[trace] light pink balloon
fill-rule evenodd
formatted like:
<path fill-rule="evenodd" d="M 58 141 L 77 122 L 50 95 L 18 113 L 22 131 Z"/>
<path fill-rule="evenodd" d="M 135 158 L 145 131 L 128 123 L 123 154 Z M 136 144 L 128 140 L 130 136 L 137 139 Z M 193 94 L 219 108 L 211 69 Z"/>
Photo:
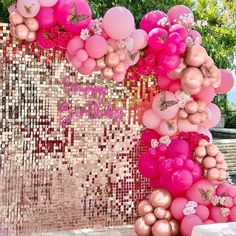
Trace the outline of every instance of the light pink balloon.
<path fill-rule="evenodd" d="M 208 87 L 203 87 L 200 91 L 200 92 L 193 96 L 195 100 L 203 100 L 208 104 L 212 102 L 214 98 L 215 94 L 215 90 L 214 87 L 210 86 Z"/>
<path fill-rule="evenodd" d="M 191 236 L 193 228 L 198 225 L 204 224 L 203 223 L 203 222 L 199 216 L 195 215 L 187 215 L 189 216 L 185 216 L 182 221 L 181 224 L 180 228 L 181 232 L 184 236 Z"/>
<path fill-rule="evenodd" d="M 171 205 L 170 210 L 174 218 L 176 218 L 178 220 L 182 220 L 184 217 L 183 211 L 186 206 L 188 202 L 189 201 L 185 198 L 181 198 L 183 197 L 174 199 Z"/>
<path fill-rule="evenodd" d="M 147 46 L 147 42 L 148 36 L 146 32 L 144 30 L 140 29 L 137 29 L 133 31 L 130 37 L 132 38 L 134 42 L 133 45 L 133 50 L 140 50 L 146 47 Z"/>
<path fill-rule="evenodd" d="M 80 60 L 79 61 L 77 57 L 73 57 L 70 61 L 72 65 L 76 68 L 78 68 L 82 66 L 82 62 Z"/>
<path fill-rule="evenodd" d="M 207 207 L 203 205 L 198 205 L 196 208 L 196 215 L 198 216 L 204 221 L 208 219 L 210 213 L 208 207 Z"/>
<path fill-rule="evenodd" d="M 53 8 L 47 7 L 41 7 L 39 12 L 36 17 L 36 18 L 38 21 L 40 28 L 47 29 L 51 28 L 52 26 L 56 24 L 56 20 L 55 11 Z"/>
<path fill-rule="evenodd" d="M 181 118 L 178 122 L 178 129 L 179 131 L 188 132 L 196 132 L 198 128 L 198 126 L 191 123 L 190 122 L 188 119 L 185 119 L 181 120 Z"/>
<path fill-rule="evenodd" d="M 55 5 L 57 5 L 55 4 L 59 1 L 57 0 L 39 0 L 40 5 L 43 7 L 51 7 Z"/>
<path fill-rule="evenodd" d="M 216 89 L 216 93 L 219 94 L 224 94 L 228 92 L 233 88 L 234 84 L 234 79 L 233 75 L 229 70 L 221 69 L 220 68 L 221 79 L 221 83 L 219 87 L 217 88 Z"/>
<path fill-rule="evenodd" d="M 82 49 L 79 49 L 76 53 L 76 57 L 79 61 L 84 62 L 88 59 L 88 52 L 87 54 L 86 50 Z"/>
<path fill-rule="evenodd" d="M 160 124 L 161 120 L 159 116 L 152 110 L 154 109 L 150 109 L 146 111 L 143 115 L 143 123 L 147 128 L 154 129 L 158 128 Z"/>
<path fill-rule="evenodd" d="M 208 119 L 202 123 L 201 122 L 200 127 L 209 129 L 210 128 L 214 127 L 215 126 L 220 122 L 221 116 L 221 112 L 218 106 L 212 103 L 208 104 L 208 105 L 206 109 L 208 114 Z"/>
<path fill-rule="evenodd" d="M 40 9 L 40 5 L 38 0 L 18 0 L 17 3 L 17 11 L 23 16 L 27 18 L 30 18 L 35 17 L 38 13 Z"/>
<path fill-rule="evenodd" d="M 71 55 L 75 55 L 78 50 L 84 48 L 84 41 L 78 36 L 76 36 L 72 38 L 67 45 L 67 50 Z"/>
<path fill-rule="evenodd" d="M 107 41 L 101 36 L 97 35 L 94 35 L 87 39 L 85 45 L 85 49 L 86 49 L 89 56 L 93 58 L 97 59 L 102 57 L 107 53 L 108 47 Z"/>
<path fill-rule="evenodd" d="M 167 121 L 163 120 L 160 124 L 159 131 L 160 134 L 164 136 L 174 136 L 177 132 L 178 131 L 177 127 L 177 123 L 174 123 L 172 126 L 171 123 L 173 121 Z"/>
<path fill-rule="evenodd" d="M 138 62 L 140 58 L 140 54 L 139 51 L 131 51 L 131 55 L 128 56 L 127 59 L 129 63 L 130 66 L 137 64 L 137 62 Z"/>
<path fill-rule="evenodd" d="M 169 120 L 173 118 L 177 115 L 179 108 L 177 102 L 177 98 L 176 100 L 175 94 L 168 91 L 162 91 L 162 92 L 156 95 L 153 100 L 152 106 L 154 111 L 160 118 L 165 120 Z"/>
<path fill-rule="evenodd" d="M 125 74 L 114 74 L 114 75 L 113 79 L 117 82 L 122 82 L 125 78 Z"/>
<path fill-rule="evenodd" d="M 202 37 L 200 33 L 198 31 L 194 30 L 190 30 L 189 32 L 189 36 L 191 36 L 191 37 L 194 42 L 194 43 L 199 44 L 201 45 L 202 43 Z"/>
<path fill-rule="evenodd" d="M 208 138 L 209 136 L 210 141 L 209 139 L 209 143 L 212 143 L 213 139 L 213 137 L 210 131 L 209 130 L 209 129 L 204 128 L 200 127 L 199 126 L 197 131 L 199 134 L 203 134 L 207 136 Z"/>
<path fill-rule="evenodd" d="M 106 33 L 113 39 L 119 40 L 122 39 L 126 38 L 130 36 L 135 27 L 134 17 L 130 11 L 124 7 L 113 7 L 106 12 L 103 19 L 103 26 Z"/>

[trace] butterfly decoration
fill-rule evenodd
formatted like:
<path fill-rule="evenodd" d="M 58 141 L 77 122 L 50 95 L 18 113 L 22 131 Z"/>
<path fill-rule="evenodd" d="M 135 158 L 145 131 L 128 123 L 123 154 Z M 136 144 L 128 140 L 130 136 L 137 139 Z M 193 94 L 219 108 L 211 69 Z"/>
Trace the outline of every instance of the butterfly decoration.
<path fill-rule="evenodd" d="M 203 200 L 204 201 L 210 201 L 212 199 L 212 195 L 214 190 L 211 188 L 207 190 L 205 190 L 201 188 L 199 188 L 199 191 L 201 195 L 201 197 Z"/>
<path fill-rule="evenodd" d="M 134 61 L 139 52 L 135 52 L 133 55 L 129 50 L 128 53 L 128 54 L 131 61 Z"/>
<path fill-rule="evenodd" d="M 166 121 L 167 126 L 170 131 L 174 131 L 176 127 L 177 123 L 176 125 L 176 121 Z"/>
<path fill-rule="evenodd" d="M 90 17 L 89 16 L 84 14 L 78 15 L 76 8 L 76 4 L 73 4 L 71 10 L 71 12 L 67 19 L 67 21 L 71 23 L 72 25 L 76 25 L 77 23 L 86 19 Z"/>
<path fill-rule="evenodd" d="M 32 9 L 33 5 L 30 6 L 24 5 L 24 8 L 27 14 L 31 14 L 32 13 Z"/>
<path fill-rule="evenodd" d="M 169 101 L 166 100 L 166 94 L 163 90 L 161 93 L 160 99 L 160 103 L 159 105 L 160 111 L 163 111 L 167 109 L 172 106 L 176 105 L 177 103 L 178 102 L 173 100 L 172 102 L 171 100 Z"/>

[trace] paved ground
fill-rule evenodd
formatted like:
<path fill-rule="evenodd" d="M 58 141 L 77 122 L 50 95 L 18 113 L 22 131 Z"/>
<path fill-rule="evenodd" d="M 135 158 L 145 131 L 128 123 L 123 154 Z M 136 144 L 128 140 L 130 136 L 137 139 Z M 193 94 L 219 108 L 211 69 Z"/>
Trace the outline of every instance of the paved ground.
<path fill-rule="evenodd" d="M 123 228 L 117 227 L 113 229 L 104 229 L 98 230 L 92 229 L 76 230 L 66 231 L 56 232 L 46 233 L 34 234 L 31 236 L 136 236 L 132 228 L 132 226 L 127 226 L 129 227 L 121 227 Z"/>

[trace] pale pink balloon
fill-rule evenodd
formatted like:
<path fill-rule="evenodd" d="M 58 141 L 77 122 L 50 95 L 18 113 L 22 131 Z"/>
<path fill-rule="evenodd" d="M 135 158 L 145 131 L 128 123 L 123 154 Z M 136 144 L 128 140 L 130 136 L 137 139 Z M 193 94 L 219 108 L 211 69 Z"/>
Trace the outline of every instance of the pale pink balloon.
<path fill-rule="evenodd" d="M 163 120 L 160 124 L 159 131 L 160 134 L 164 136 L 174 136 L 177 132 L 178 131 L 177 122 L 175 121 L 167 121 Z"/>
<path fill-rule="evenodd" d="M 146 47 L 147 45 L 147 41 L 148 37 L 147 33 L 143 30 L 141 29 L 137 29 L 133 31 L 130 37 L 133 39 L 133 50 L 140 50 Z"/>
<path fill-rule="evenodd" d="M 202 43 L 202 37 L 200 33 L 198 31 L 194 30 L 190 30 L 189 33 L 189 35 L 192 39 L 195 44 L 197 44 L 201 45 Z"/>
<path fill-rule="evenodd" d="M 215 126 L 220 122 L 221 116 L 221 112 L 218 106 L 212 103 L 209 103 L 207 107 L 208 119 L 204 122 L 200 124 L 200 127 L 209 129 L 210 128 L 214 127 Z"/>
<path fill-rule="evenodd" d="M 88 55 L 87 51 L 83 49 L 79 49 L 76 53 L 76 57 L 79 61 L 84 62 L 88 59 Z"/>
<path fill-rule="evenodd" d="M 216 156 L 219 152 L 219 151 L 216 145 L 212 144 L 208 144 L 210 145 L 207 145 L 207 154 L 210 156 Z"/>
<path fill-rule="evenodd" d="M 168 91 L 162 91 L 154 97 L 152 105 L 154 111 L 160 118 L 165 120 L 169 120 L 175 117 L 177 114 L 179 110 L 179 107 L 177 103 L 177 98 L 176 100 L 175 94 Z M 166 105 L 167 104 L 169 105 Z"/>
<path fill-rule="evenodd" d="M 200 92 L 194 95 L 194 99 L 198 100 L 202 100 L 206 102 L 208 104 L 212 102 L 214 98 L 215 94 L 215 88 L 211 86 L 207 86 L 209 87 L 205 87 L 200 90 Z"/>
<path fill-rule="evenodd" d="M 114 74 L 114 75 L 113 79 L 117 82 L 122 82 L 125 78 L 125 74 Z"/>
<path fill-rule="evenodd" d="M 121 7 L 117 6 L 110 9 L 106 12 L 103 18 L 103 26 L 106 33 L 113 39 L 114 39 L 118 40 L 126 38 L 130 36 L 135 27 L 134 17 L 130 11 L 124 7 Z"/>
<path fill-rule="evenodd" d="M 144 216 L 144 220 L 147 225 L 153 225 L 156 221 L 157 220 L 155 215 L 152 213 L 148 213 Z"/>
<path fill-rule="evenodd" d="M 193 228 L 198 225 L 204 224 L 203 223 L 203 222 L 201 218 L 199 216 L 195 215 L 187 215 L 189 216 L 185 216 L 182 221 L 181 224 L 180 228 L 181 232 L 184 236 L 191 236 Z"/>
<path fill-rule="evenodd" d="M 20 24 L 23 24 L 24 20 L 23 16 L 19 13 L 17 12 L 12 12 L 9 17 L 9 22 L 14 26 L 16 26 Z"/>
<path fill-rule="evenodd" d="M 174 199 L 171 205 L 170 209 L 173 216 L 175 218 L 178 220 L 182 220 L 184 217 L 183 210 L 186 206 L 188 202 L 189 201 L 185 198 L 181 198 L 183 197 Z"/>
<path fill-rule="evenodd" d="M 152 110 L 154 109 L 150 109 L 146 111 L 143 115 L 143 124 L 148 128 L 153 129 L 157 129 L 159 127 L 161 120 L 161 118 Z"/>
<path fill-rule="evenodd" d="M 179 131 L 188 132 L 196 132 L 198 128 L 198 126 L 193 124 L 188 120 L 187 119 L 185 120 L 179 120 L 178 123 L 178 129 Z"/>
<path fill-rule="evenodd" d="M 159 219 L 164 219 L 166 214 L 166 210 L 164 208 L 160 207 L 156 207 L 154 211 L 155 216 Z"/>
<path fill-rule="evenodd" d="M 203 167 L 207 169 L 209 169 L 215 167 L 216 167 L 216 159 L 214 157 L 208 156 L 209 157 L 205 157 L 203 161 Z"/>
<path fill-rule="evenodd" d="M 227 93 L 233 88 L 234 84 L 234 79 L 233 75 L 229 70 L 221 69 L 220 68 L 221 79 L 221 83 L 219 87 L 215 89 L 217 95 L 218 94 L 223 94 Z"/>
<path fill-rule="evenodd" d="M 209 137 L 210 140 L 209 143 L 212 143 L 213 139 L 211 132 L 210 133 L 209 129 L 198 127 L 197 131 L 198 133 L 206 135 L 208 137 Z"/>
<path fill-rule="evenodd" d="M 40 5 L 38 0 L 18 0 L 17 3 L 17 11 L 23 16 L 27 18 L 30 18 L 35 17 L 38 13 L 40 9 Z"/>
<path fill-rule="evenodd" d="M 76 36 L 72 38 L 67 45 L 67 50 L 71 55 L 75 55 L 78 50 L 84 48 L 84 41 L 78 36 Z"/>
<path fill-rule="evenodd" d="M 40 5 L 43 7 L 51 7 L 55 5 L 57 5 L 55 4 L 59 1 L 57 0 L 39 0 Z"/>
<path fill-rule="evenodd" d="M 107 52 L 108 50 L 108 46 L 107 42 L 103 37 L 98 35 L 94 35 L 87 39 L 85 45 L 85 49 L 86 49 L 89 56 L 96 59 L 103 57 Z"/>
<path fill-rule="evenodd" d="M 56 24 L 56 19 L 55 10 L 53 8 L 47 7 L 41 7 L 40 10 L 37 15 L 36 18 L 38 21 L 40 28 L 47 29 L 51 28 L 52 26 Z"/>
<path fill-rule="evenodd" d="M 198 205 L 196 208 L 196 215 L 198 216 L 204 221 L 208 219 L 210 213 L 208 207 L 207 207 L 203 205 Z"/>
<path fill-rule="evenodd" d="M 212 207 L 211 207 L 210 211 L 211 219 L 215 221 L 217 223 L 223 223 L 228 222 L 229 218 L 230 217 L 226 216 L 224 217 L 221 212 L 221 208 L 219 207 L 214 206 Z"/>
<path fill-rule="evenodd" d="M 140 54 L 139 51 L 133 51 L 128 55 L 127 59 L 129 63 L 130 66 L 137 64 L 137 62 L 138 62 L 140 58 Z"/>

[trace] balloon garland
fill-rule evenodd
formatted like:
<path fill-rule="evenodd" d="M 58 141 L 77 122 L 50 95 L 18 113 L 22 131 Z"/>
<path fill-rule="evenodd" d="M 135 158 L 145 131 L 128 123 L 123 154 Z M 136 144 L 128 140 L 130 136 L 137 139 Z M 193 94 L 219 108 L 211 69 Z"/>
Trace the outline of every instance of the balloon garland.
<path fill-rule="evenodd" d="M 138 168 L 141 174 L 150 180 L 150 185 L 155 189 L 147 199 L 141 201 L 138 207 L 139 217 L 135 223 L 134 228 L 137 235 L 142 236 L 156 235 L 161 236 L 172 236 L 179 235 L 190 236 L 194 226 L 202 224 L 236 221 L 236 187 L 224 181 L 228 179 L 227 168 L 224 156 L 212 142 L 212 137 L 208 129 L 214 127 L 220 120 L 221 114 L 219 108 L 212 102 L 215 95 L 227 93 L 233 86 L 234 82 L 232 74 L 228 70 L 218 69 L 201 44 L 202 40 L 201 35 L 194 28 L 194 14 L 188 7 L 181 5 L 174 6 L 166 13 L 156 10 L 147 13 L 140 22 L 140 29 L 135 29 L 134 17 L 130 11 L 123 7 L 113 7 L 106 12 L 103 18 L 93 20 L 90 7 L 85 0 L 18 0 L 15 7 L 9 6 L 11 33 L 17 40 L 36 41 L 39 46 L 45 49 L 51 49 L 64 50 L 68 60 L 80 74 L 87 75 L 91 74 L 95 71 L 100 71 L 102 76 L 107 79 L 112 79 L 117 82 L 122 82 L 125 78 L 130 79 L 141 80 L 143 76 L 155 76 L 160 88 L 149 107 L 143 115 L 143 124 L 147 129 L 142 132 L 141 144 L 147 147 L 147 151 L 141 154 L 138 161 Z"/>

